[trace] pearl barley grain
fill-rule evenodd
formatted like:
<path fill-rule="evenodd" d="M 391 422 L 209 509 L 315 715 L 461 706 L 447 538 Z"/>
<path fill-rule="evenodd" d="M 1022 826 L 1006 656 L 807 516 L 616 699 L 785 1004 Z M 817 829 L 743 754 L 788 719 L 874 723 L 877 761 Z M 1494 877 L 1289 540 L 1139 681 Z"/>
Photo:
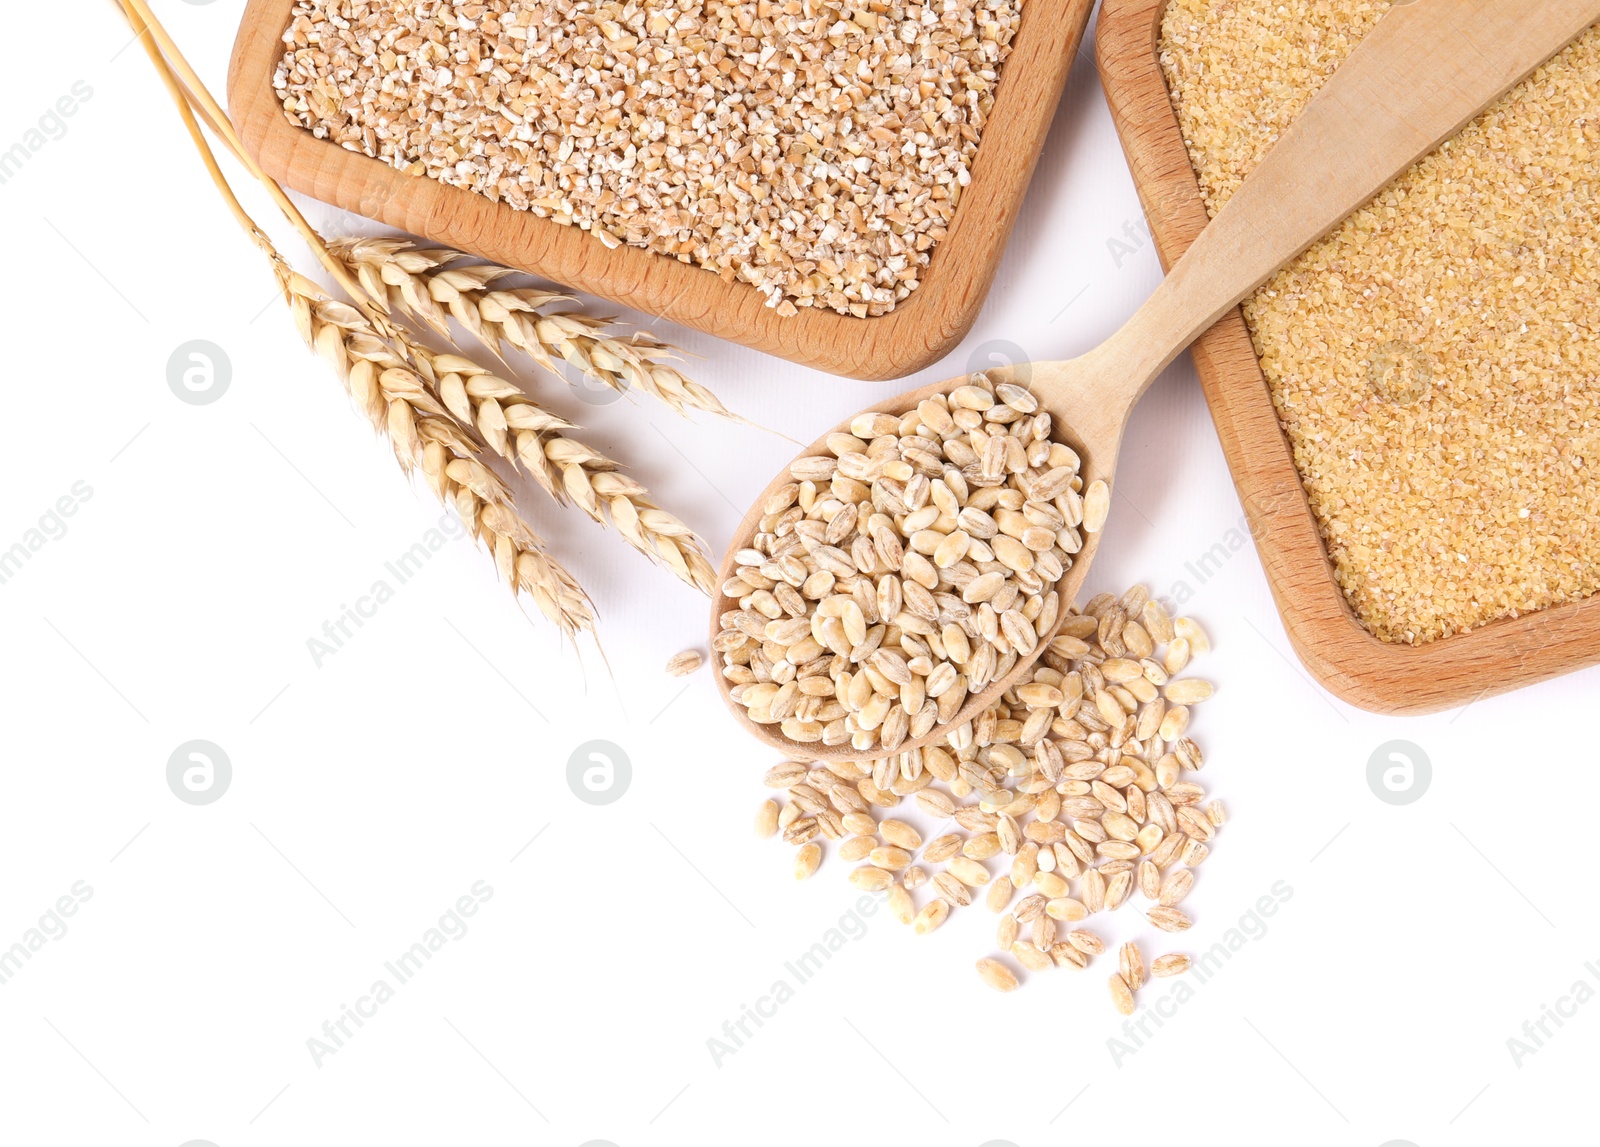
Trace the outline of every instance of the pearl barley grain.
<path fill-rule="evenodd" d="M 679 653 L 670 658 L 666 666 L 666 671 L 670 676 L 681 677 L 690 675 L 697 671 L 703 663 L 702 655 L 696 650 L 690 649 Z"/>
<path fill-rule="evenodd" d="M 776 820 L 802 831 L 827 831 L 832 817 L 849 836 L 837 848 L 853 885 L 886 896 L 893 915 L 925 934 L 980 898 L 996 914 L 995 955 L 1034 976 L 1062 968 L 1080 970 L 1113 953 L 1129 1007 L 1152 975 L 1172 975 L 1188 967 L 1187 956 L 1164 956 L 1147 966 L 1136 944 L 1114 934 L 1117 919 L 1143 915 L 1159 930 L 1182 931 L 1191 919 L 1176 903 L 1191 903 L 1195 869 L 1228 821 L 1194 778 L 1205 759 L 1194 740 L 1137 734 L 1133 701 L 1118 709 L 1115 725 L 1101 719 L 1100 696 L 1163 677 L 1161 635 L 1184 641 L 1160 622 L 1165 609 L 1150 610 L 1147 592 L 1137 587 L 1118 598 L 1103 593 L 1067 615 L 1036 666 L 992 707 L 932 745 L 874 760 L 787 761 L 767 769 L 764 783 L 788 797 Z M 1152 645 L 1149 659 L 1117 665 L 1105 642 L 1116 645 L 1135 615 L 1154 622 L 1140 627 Z M 1135 912 L 1117 912 L 1138 897 L 1147 902 Z"/>
<path fill-rule="evenodd" d="M 827 440 L 826 452 L 796 460 L 786 483 L 764 503 L 764 514 L 721 590 L 739 606 L 721 613 L 716 643 L 731 696 L 756 724 L 773 725 L 798 744 L 850 745 L 856 752 L 885 754 L 952 721 L 968 698 L 1005 676 L 1050 634 L 1063 610 L 1056 585 L 1095 526 L 1079 513 L 1079 455 L 1051 438 L 1054 426 L 1027 390 L 974 373 L 965 384 L 900 416 L 870 411 Z M 767 586 L 818 586 L 813 597 L 800 597 L 805 614 L 791 617 L 769 606 Z M 1068 700 L 1053 682 L 1023 682 L 1028 703 L 1047 710 Z M 1108 720 L 1113 697 L 1102 693 L 1096 700 Z"/>
<path fill-rule="evenodd" d="M 977 960 L 976 969 L 983 982 L 997 991 L 1008 992 L 1016 990 L 1019 985 L 1016 975 L 1006 966 L 991 958 Z"/>

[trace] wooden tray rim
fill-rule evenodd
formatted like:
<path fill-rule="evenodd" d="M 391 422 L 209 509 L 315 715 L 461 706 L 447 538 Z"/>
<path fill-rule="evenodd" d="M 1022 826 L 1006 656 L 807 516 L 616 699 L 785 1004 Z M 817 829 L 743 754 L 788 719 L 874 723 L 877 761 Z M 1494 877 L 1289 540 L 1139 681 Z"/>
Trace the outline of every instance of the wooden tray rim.
<path fill-rule="evenodd" d="M 1476 629 L 1416 646 L 1381 641 L 1358 622 L 1337 582 L 1241 310 L 1234 311 L 1192 347 L 1194 362 L 1275 600 L 1293 649 L 1314 677 L 1338 697 L 1373 712 L 1400 714 L 1439 711 L 1547 679 L 1600 661 L 1600 595 L 1486 623 Z M 1169 0 L 1104 0 L 1096 31 L 1097 64 L 1162 266 L 1170 267 L 1210 220 L 1158 59 L 1160 19 Z"/>
<path fill-rule="evenodd" d="M 862 319 L 810 307 L 787 319 L 775 314 L 755 287 L 629 244 L 610 249 L 583 231 L 424 177 L 409 175 L 295 126 L 285 115 L 271 82 L 295 0 L 249 0 L 234 47 L 228 85 L 230 112 L 246 146 L 270 175 L 297 191 L 398 228 L 553 280 L 574 289 L 825 371 L 865 380 L 904 377 L 942 358 L 966 336 L 991 285 L 1088 22 L 1094 0 L 1028 0 L 965 188 L 945 239 L 936 246 L 917 290 L 885 316 Z"/>

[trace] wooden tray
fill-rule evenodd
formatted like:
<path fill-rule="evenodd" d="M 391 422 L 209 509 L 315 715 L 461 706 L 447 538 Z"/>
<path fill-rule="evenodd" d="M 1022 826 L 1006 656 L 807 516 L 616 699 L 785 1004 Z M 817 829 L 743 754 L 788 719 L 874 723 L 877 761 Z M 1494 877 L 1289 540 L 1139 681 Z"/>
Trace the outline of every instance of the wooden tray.
<path fill-rule="evenodd" d="M 1337 696 L 1368 710 L 1392 713 L 1426 712 L 1461 705 L 1600 661 L 1600 607 L 1596 597 L 1489 624 L 1417 647 L 1381 642 L 1358 622 L 1337 584 L 1241 311 L 1235 311 L 1198 341 L 1191 352 L 1262 562 L 1292 645 L 1311 673 Z M 1158 59 L 1159 25 L 1167 0 L 1104 0 L 1097 28 L 1097 65 L 1163 267 L 1179 258 L 1209 220 Z"/>
<path fill-rule="evenodd" d="M 909 374 L 941 358 L 966 335 L 989 289 L 1093 6 L 1093 0 L 1028 0 L 973 165 L 972 180 L 961 199 L 946 238 L 936 246 L 918 288 L 886 316 L 860 319 L 809 306 L 788 319 L 777 315 L 755 288 L 653 252 L 625 245 L 611 250 L 587 233 L 422 176 L 412 176 L 314 135 L 290 123 L 271 85 L 294 0 L 249 0 L 235 45 L 229 77 L 229 111 L 246 145 L 269 175 L 298 191 L 434 241 L 543 276 L 564 285 L 810 366 L 862 379 L 889 379 Z"/>

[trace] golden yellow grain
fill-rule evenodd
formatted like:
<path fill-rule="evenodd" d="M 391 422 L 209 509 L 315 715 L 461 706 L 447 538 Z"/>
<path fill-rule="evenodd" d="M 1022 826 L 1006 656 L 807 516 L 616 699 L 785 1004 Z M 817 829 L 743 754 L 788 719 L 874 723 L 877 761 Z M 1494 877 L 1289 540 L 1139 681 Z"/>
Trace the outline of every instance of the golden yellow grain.
<path fill-rule="evenodd" d="M 1600 32 L 1597 26 L 1264 285 L 1244 306 L 1254 343 L 1339 582 L 1358 617 L 1384 641 L 1419 643 L 1592 594 L 1600 587 L 1600 387 L 1600 210 L 1593 171 L 1600 140 Z M 1172 0 L 1161 23 L 1160 56 L 1207 205 L 1214 213 L 1390 5 L 1388 0 L 1232 0 Z"/>

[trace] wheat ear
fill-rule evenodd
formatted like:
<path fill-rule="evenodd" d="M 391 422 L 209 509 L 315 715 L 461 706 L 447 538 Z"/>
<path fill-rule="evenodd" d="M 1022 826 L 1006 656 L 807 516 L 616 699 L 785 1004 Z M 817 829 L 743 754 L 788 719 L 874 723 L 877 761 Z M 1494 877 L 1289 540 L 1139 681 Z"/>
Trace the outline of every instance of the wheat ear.
<path fill-rule="evenodd" d="M 515 513 L 509 492 L 495 473 L 471 456 L 478 448 L 461 434 L 450 415 L 394 349 L 389 337 L 359 308 L 333 300 L 323 289 L 295 272 L 235 196 L 200 128 L 185 90 L 160 50 L 147 34 L 152 18 L 132 0 L 122 6 L 179 112 L 204 165 L 237 221 L 268 258 L 306 343 L 331 364 L 378 429 L 387 436 L 403 469 L 420 468 L 439 499 L 454 506 L 465 525 L 492 550 L 499 572 L 515 590 L 529 593 L 540 610 L 569 637 L 594 628 L 593 605 L 574 578 L 548 554 L 538 534 Z"/>
<path fill-rule="evenodd" d="M 570 636 L 594 628 L 593 605 L 574 578 L 548 554 L 541 538 L 515 511 L 511 494 L 499 476 L 474 457 L 477 447 L 466 439 L 423 378 L 402 361 L 357 308 L 338 301 L 279 261 L 274 266 L 298 329 L 309 346 L 334 368 L 356 403 L 390 442 L 403 469 L 420 469 L 438 498 L 453 506 L 462 520 L 492 551 L 500 574 L 514 590 L 529 593 L 542 613 Z"/>
<path fill-rule="evenodd" d="M 685 375 L 667 359 L 676 349 L 643 331 L 624 339 L 607 333 L 612 321 L 585 314 L 547 310 L 566 296 L 533 289 L 507 290 L 493 284 L 516 271 L 478 260 L 450 248 L 423 248 L 401 238 L 337 239 L 328 246 L 371 293 L 448 337 L 447 313 L 498 356 L 506 344 L 526 354 L 552 373 L 559 373 L 557 363 L 563 361 L 619 393 L 634 388 L 657 399 L 682 416 L 693 409 L 747 425 L 755 425 L 726 408 L 709 389 Z"/>
<path fill-rule="evenodd" d="M 461 423 L 473 427 L 495 453 L 522 466 L 558 503 L 574 502 L 597 523 L 611 525 L 637 550 L 668 568 L 683 581 L 709 595 L 716 580 L 705 543 L 679 518 L 656 505 L 643 485 L 620 472 L 618 463 L 568 433 L 573 427 L 533 401 L 520 388 L 464 357 L 417 348 L 414 354 L 434 377 L 437 396 Z"/>
<path fill-rule="evenodd" d="M 526 468 L 537 483 L 559 502 L 574 502 L 599 524 L 611 523 L 630 544 L 703 592 L 710 593 L 716 577 L 704 542 L 680 519 L 653 503 L 645 486 L 619 472 L 619 464 L 568 433 L 576 428 L 539 405 L 520 388 L 461 355 L 434 353 L 412 342 L 407 357 L 419 364 L 449 411 L 464 424 L 473 427 L 495 453 Z M 423 250 L 401 240 L 346 240 L 329 244 L 336 257 L 345 258 L 370 295 L 387 294 L 394 306 L 436 330 L 445 329 L 440 294 L 455 314 L 457 300 L 429 286 L 452 274 L 451 283 L 490 281 L 509 272 L 502 268 L 478 267 L 425 274 L 421 265 L 459 256 L 455 252 Z M 466 315 L 494 314 L 502 300 L 527 294 L 530 307 L 556 297 L 545 293 L 493 291 Z M 520 315 L 482 320 L 482 327 L 464 319 L 463 325 L 498 352 L 492 330 L 520 326 Z M 365 257 L 348 258 L 360 247 Z M 387 253 L 381 261 L 375 257 L 378 248 Z"/>
<path fill-rule="evenodd" d="M 435 356 L 387 319 L 388 291 L 374 291 L 333 252 L 274 180 L 247 153 L 226 115 L 143 0 L 119 0 L 122 8 L 163 77 L 212 175 L 236 215 L 262 248 L 278 258 L 269 240 L 238 205 L 194 119 L 191 98 L 222 141 L 262 185 L 371 326 L 374 338 L 389 343 L 399 365 L 411 365 L 427 384 L 438 386 L 448 408 L 503 456 L 522 463 L 558 501 L 570 496 L 595 520 L 604 524 L 608 510 L 611 521 L 630 544 L 673 571 L 679 578 L 709 594 L 715 578 L 704 543 L 679 519 L 652 503 L 644 486 L 615 472 L 618 464 L 591 448 L 559 432 L 572 427 L 523 397 L 521 390 L 461 356 Z M 509 451 L 508 434 L 516 433 L 515 450 Z M 509 418 L 500 403 L 515 408 Z"/>

